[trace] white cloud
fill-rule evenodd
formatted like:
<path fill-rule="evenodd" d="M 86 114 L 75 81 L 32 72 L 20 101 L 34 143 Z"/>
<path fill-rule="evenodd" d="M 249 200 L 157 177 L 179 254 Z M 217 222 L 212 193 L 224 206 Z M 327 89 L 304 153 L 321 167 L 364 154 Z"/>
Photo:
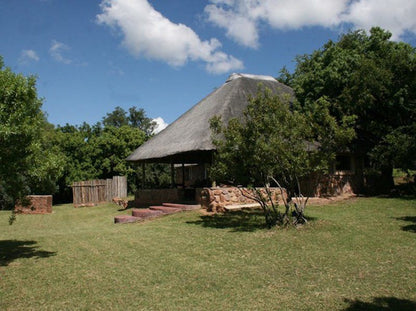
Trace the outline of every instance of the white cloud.
<path fill-rule="evenodd" d="M 209 5 L 205 7 L 205 11 L 208 15 L 211 22 L 225 29 L 227 36 L 234 39 L 241 44 L 246 46 L 257 47 L 258 37 L 258 33 L 256 25 L 256 20 L 250 16 L 250 14 L 245 15 L 239 12 L 235 12 L 231 10 L 227 10 L 222 7 L 214 5 Z"/>
<path fill-rule="evenodd" d="M 22 50 L 22 51 L 18 60 L 20 64 L 27 64 L 33 61 L 37 62 L 40 59 L 36 52 L 33 50 Z"/>
<path fill-rule="evenodd" d="M 253 48 L 258 47 L 259 31 L 260 25 L 265 23 L 273 28 L 280 29 L 297 29 L 306 26 L 319 25 L 329 27 L 333 26 L 339 23 L 338 15 L 345 11 L 347 0 L 341 0 L 265 0 L 261 1 L 251 0 L 211 0 L 211 3 L 205 7 L 205 12 L 209 21 L 218 26 L 225 29 L 227 36 L 242 45 Z"/>
<path fill-rule="evenodd" d="M 242 69 L 243 65 L 241 61 L 232 56 L 220 51 L 221 44 L 218 40 L 214 38 L 208 41 L 202 41 L 196 33 L 190 28 L 182 24 L 175 24 L 165 17 L 151 6 L 147 0 L 103 0 L 101 4 L 102 13 L 96 16 L 98 24 L 104 24 L 116 29 L 120 29 L 123 36 L 123 44 L 133 56 L 141 56 L 166 62 L 172 66 L 181 66 L 190 61 L 202 61 L 206 63 L 206 68 L 209 72 L 216 73 L 224 73 L 228 71 Z"/>
<path fill-rule="evenodd" d="M 71 64 L 72 62 L 73 61 L 63 56 L 63 53 L 68 50 L 69 50 L 69 47 L 63 43 L 55 40 L 53 40 L 51 44 L 51 46 L 49 50 L 49 54 L 58 62 L 60 62 L 66 64 Z"/>
<path fill-rule="evenodd" d="M 379 26 L 392 32 L 394 40 L 399 40 L 402 35 L 407 31 L 416 35 L 416 1 L 412 0 L 360 0 L 352 3 L 349 7 L 347 12 L 341 17 L 344 21 L 352 23 L 357 28 L 369 29 L 373 26 Z"/>
<path fill-rule="evenodd" d="M 164 121 L 163 118 L 159 117 L 156 118 L 151 121 L 156 122 L 156 125 L 154 130 L 153 133 L 156 134 L 158 133 L 167 127 L 169 124 Z"/>
<path fill-rule="evenodd" d="M 351 24 L 355 28 L 362 28 L 368 30 L 373 26 L 379 26 L 392 32 L 393 38 L 398 39 L 407 31 L 416 34 L 416 1 L 401 0 L 275 0 L 210 0 L 211 4 L 205 7 L 208 21 L 226 30 L 226 35 L 240 44 L 252 48 L 258 48 L 259 28 L 264 24 L 276 29 L 297 29 L 310 26 L 320 26 L 329 28 L 338 27 L 345 23 Z"/>

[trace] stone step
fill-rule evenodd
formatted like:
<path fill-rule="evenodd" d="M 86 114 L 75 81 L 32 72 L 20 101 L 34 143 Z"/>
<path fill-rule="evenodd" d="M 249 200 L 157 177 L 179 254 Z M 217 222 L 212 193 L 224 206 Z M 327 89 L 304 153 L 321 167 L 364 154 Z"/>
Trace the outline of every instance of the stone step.
<path fill-rule="evenodd" d="M 132 216 L 137 217 L 144 219 L 152 218 L 155 217 L 159 216 L 163 214 L 163 212 L 159 210 L 152 210 L 148 208 L 144 209 L 133 209 L 132 212 Z"/>
<path fill-rule="evenodd" d="M 182 211 L 181 209 L 172 207 L 162 206 L 150 206 L 149 209 L 151 210 L 160 211 L 164 213 L 165 214 L 171 214 Z"/>
<path fill-rule="evenodd" d="M 141 218 L 128 215 L 119 215 L 114 217 L 114 223 L 133 223 L 141 220 Z"/>
<path fill-rule="evenodd" d="M 185 211 L 194 210 L 200 209 L 202 207 L 199 205 L 186 204 L 168 203 L 163 203 L 162 205 L 166 207 L 169 207 L 178 208 Z"/>
<path fill-rule="evenodd" d="M 163 206 L 151 206 L 148 208 L 136 208 L 132 210 L 132 216 L 126 215 L 115 216 L 114 221 L 116 223 L 131 223 L 146 219 L 153 218 L 164 215 L 166 215 L 188 210 L 201 209 L 200 205 L 179 204 L 171 203 L 163 203 Z"/>

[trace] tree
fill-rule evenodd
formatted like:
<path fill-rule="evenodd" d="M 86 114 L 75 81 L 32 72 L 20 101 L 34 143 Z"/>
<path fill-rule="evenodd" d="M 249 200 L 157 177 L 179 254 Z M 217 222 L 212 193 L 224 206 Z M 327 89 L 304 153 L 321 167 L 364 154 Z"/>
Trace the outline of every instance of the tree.
<path fill-rule="evenodd" d="M 376 27 L 371 29 L 369 34 L 361 30 L 350 32 L 340 37 L 338 42 L 329 41 L 319 50 L 315 51 L 311 54 L 297 57 L 297 66 L 292 76 L 288 77 L 287 70 L 283 70 L 281 78 L 292 86 L 301 105 L 308 106 L 322 99 L 328 102 L 331 115 L 340 120 L 345 116 L 356 116 L 355 129 L 357 136 L 350 146 L 351 151 L 362 154 L 371 160 L 371 165 L 381 173 L 379 180 L 385 191 L 393 185 L 392 172 L 393 167 L 406 169 L 415 167 L 414 161 L 408 161 L 412 158 L 416 143 L 414 139 L 407 140 L 406 148 L 401 148 L 399 154 L 396 151 L 400 141 L 407 137 L 415 137 L 416 105 L 416 49 L 410 45 L 402 42 L 390 41 L 391 33 Z"/>
<path fill-rule="evenodd" d="M 59 191 L 56 197 L 56 201 L 67 201 L 71 199 L 71 186 L 73 182 L 92 179 L 97 179 L 101 174 L 101 170 L 95 166 L 95 161 L 97 154 L 97 150 L 94 145 L 95 137 L 101 134 L 102 130 L 101 126 L 99 125 L 92 127 L 86 123 L 84 123 L 80 126 L 75 126 L 67 124 L 64 126 L 58 126 L 55 130 L 55 134 L 51 139 L 53 145 L 58 147 L 61 153 L 64 164 L 62 165 L 63 173 L 57 183 Z"/>
<path fill-rule="evenodd" d="M 269 227 L 289 223 L 292 209 L 295 215 L 293 223 L 306 222 L 303 213 L 308 199 L 303 197 L 301 187 L 302 180 L 314 174 L 318 175 L 327 171 L 330 161 L 334 159 L 336 148 L 353 136 L 353 132 L 350 127 L 351 119 L 343 119 L 341 126 L 334 118 L 329 115 L 327 103 L 322 100 L 318 105 L 312 106 L 307 110 L 294 110 L 296 104 L 272 95 L 270 90 L 260 90 L 256 97 L 250 99 L 242 120 L 232 119 L 225 126 L 218 117 L 211 120 L 211 128 L 213 132 L 213 141 L 217 151 L 211 173 L 211 178 L 233 184 L 249 185 L 254 191 L 254 199 L 259 202 L 263 210 L 266 222 Z M 271 195 L 268 187 L 272 181 L 280 188 L 284 202 L 284 210 L 280 211 L 278 206 L 270 199 Z M 265 186 L 267 195 L 263 195 L 257 186 Z M 291 202 L 294 195 L 298 198 L 297 202 Z M 284 187 L 287 195 L 284 195 Z"/>
<path fill-rule="evenodd" d="M 411 171 L 415 169 L 416 165 L 416 160 L 414 155 L 416 154 L 416 122 L 415 124 L 406 126 L 400 127 L 387 134 L 373 150 L 370 156 L 379 163 L 387 163 L 390 167 L 400 168 L 407 173 L 408 177 L 411 175 Z"/>
<path fill-rule="evenodd" d="M 138 128 L 141 130 L 149 137 L 153 134 L 156 124 L 153 120 L 147 117 L 145 112 L 143 108 L 137 109 L 138 108 L 134 106 L 130 108 L 129 109 L 129 114 L 128 118 L 129 124 L 130 126 Z"/>
<path fill-rule="evenodd" d="M 128 125 L 128 118 L 125 110 L 118 106 L 111 113 L 107 113 L 105 117 L 103 119 L 103 123 L 105 127 L 108 126 L 120 127 L 126 125 Z"/>
<path fill-rule="evenodd" d="M 64 172 L 65 161 L 64 156 L 58 145 L 54 144 L 55 130 L 54 125 L 47 122 L 46 118 L 45 118 L 40 129 L 38 138 L 36 143 L 33 144 L 31 155 L 29 156 L 29 160 L 31 166 L 28 172 L 30 188 L 32 194 L 55 194 L 59 189 L 57 184 Z"/>
<path fill-rule="evenodd" d="M 94 165 L 97 172 L 100 171 L 99 178 L 110 178 L 113 176 L 120 175 L 127 176 L 129 189 L 134 192 L 136 188 L 135 182 L 136 180 L 136 169 L 130 166 L 125 159 L 139 146 L 145 142 L 146 136 L 144 131 L 137 127 L 133 127 L 128 125 L 118 127 L 108 126 L 103 129 L 101 135 L 94 137 L 90 143 L 95 150 L 94 157 Z"/>
<path fill-rule="evenodd" d="M 153 120 L 147 117 L 145 112 L 143 108 L 138 109 L 138 108 L 134 106 L 129 109 L 129 114 L 121 107 L 117 106 L 112 113 L 107 113 L 103 120 L 104 127 L 113 126 L 118 128 L 127 125 L 137 128 L 143 131 L 149 137 L 152 135 L 156 124 Z"/>
<path fill-rule="evenodd" d="M 53 185 L 61 173 L 60 166 L 61 162 L 54 149 L 46 149 L 46 128 L 51 129 L 41 109 L 42 100 L 38 98 L 36 87 L 36 79 L 33 75 L 26 77 L 20 74 L 15 74 L 8 68 L 3 67 L 2 59 L 0 56 L 0 208 L 12 208 L 17 200 L 28 194 L 35 194 L 46 191 L 54 191 Z"/>

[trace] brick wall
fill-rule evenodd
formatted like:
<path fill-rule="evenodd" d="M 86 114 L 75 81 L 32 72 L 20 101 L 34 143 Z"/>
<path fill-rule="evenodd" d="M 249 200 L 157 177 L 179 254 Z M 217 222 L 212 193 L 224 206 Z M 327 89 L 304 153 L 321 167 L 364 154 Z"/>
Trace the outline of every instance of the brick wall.
<path fill-rule="evenodd" d="M 28 200 L 27 205 L 25 204 L 18 203 L 15 207 L 15 212 L 25 214 L 43 214 L 52 213 L 52 195 L 31 195 L 26 197 Z"/>

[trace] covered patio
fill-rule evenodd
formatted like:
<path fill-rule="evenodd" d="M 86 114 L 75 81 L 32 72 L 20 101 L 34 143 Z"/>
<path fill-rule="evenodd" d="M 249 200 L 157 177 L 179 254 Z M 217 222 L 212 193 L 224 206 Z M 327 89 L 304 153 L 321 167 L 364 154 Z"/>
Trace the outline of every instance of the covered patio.
<path fill-rule="evenodd" d="M 273 94 L 290 99 L 293 98 L 293 89 L 279 82 L 275 78 L 268 76 L 245 74 L 232 74 L 223 85 L 215 90 L 186 112 L 162 131 L 138 148 L 126 160 L 141 166 L 142 180 L 145 180 L 146 165 L 150 163 L 164 163 L 170 165 L 171 183 L 170 189 L 146 189 L 144 182 L 142 189 L 138 190 L 135 197 L 136 205 L 160 204 L 166 202 L 177 202 L 192 201 L 201 203 L 201 194 L 204 188 L 212 187 L 213 181 L 209 180 L 208 169 L 212 162 L 215 147 L 212 142 L 210 124 L 210 120 L 217 115 L 226 125 L 231 118 L 241 118 L 250 98 L 256 96 L 260 86 L 271 90 Z"/>

